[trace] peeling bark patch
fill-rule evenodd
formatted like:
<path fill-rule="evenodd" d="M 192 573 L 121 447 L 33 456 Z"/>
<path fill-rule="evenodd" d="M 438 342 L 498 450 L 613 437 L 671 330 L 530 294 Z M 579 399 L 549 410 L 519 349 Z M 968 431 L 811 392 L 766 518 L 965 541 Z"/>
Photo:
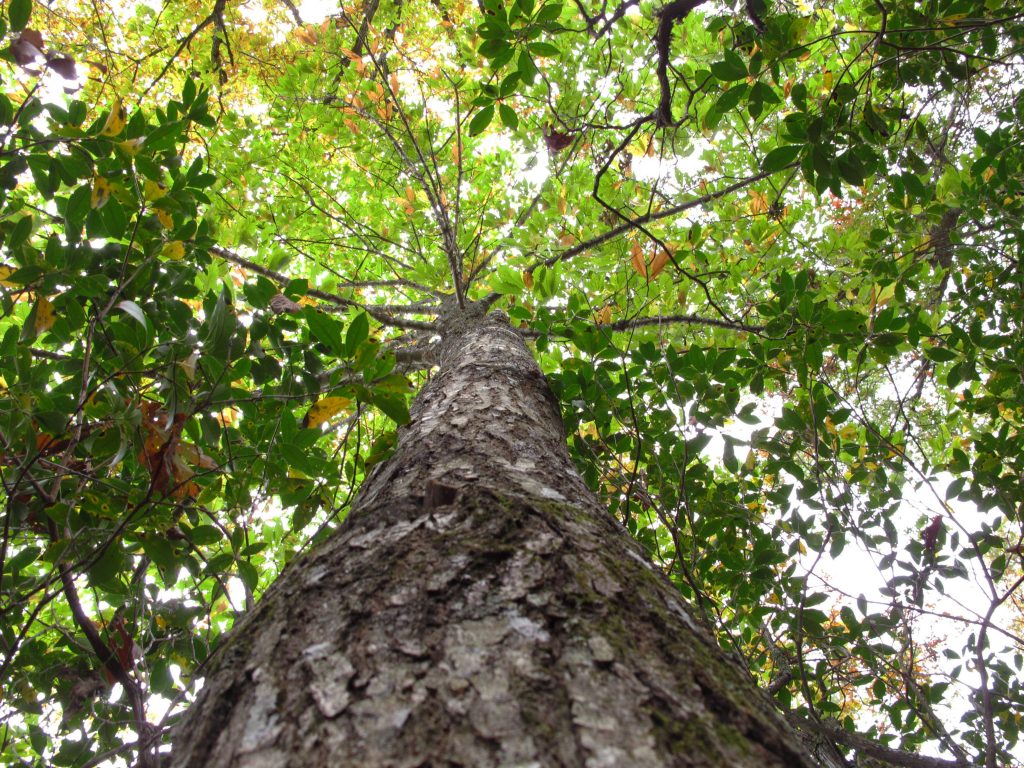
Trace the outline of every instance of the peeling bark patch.
<path fill-rule="evenodd" d="M 255 684 L 244 725 L 241 731 L 239 751 L 244 754 L 272 747 L 284 726 L 278 715 L 277 706 L 278 691 L 271 680 L 257 667 L 252 677 Z"/>
<path fill-rule="evenodd" d="M 311 676 L 309 688 L 312 697 L 322 715 L 329 719 L 339 716 L 348 706 L 351 699 L 347 686 L 355 673 L 355 669 L 347 657 L 340 653 L 335 652 L 323 654 L 319 652 L 312 654 L 308 652 L 312 648 L 307 650 L 306 664 Z"/>

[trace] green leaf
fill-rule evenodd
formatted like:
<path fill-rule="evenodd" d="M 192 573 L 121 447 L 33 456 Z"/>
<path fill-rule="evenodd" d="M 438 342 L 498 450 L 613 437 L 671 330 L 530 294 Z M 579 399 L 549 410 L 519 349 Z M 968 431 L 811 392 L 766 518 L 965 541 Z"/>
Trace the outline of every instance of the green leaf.
<path fill-rule="evenodd" d="M 530 53 L 536 56 L 549 57 L 556 57 L 560 56 L 560 51 L 555 45 L 545 42 L 533 42 L 527 46 Z"/>
<path fill-rule="evenodd" d="M 513 49 L 506 39 L 489 39 L 481 44 L 478 51 L 484 57 L 490 59 L 494 59 Z"/>
<path fill-rule="evenodd" d="M 764 158 L 761 166 L 763 171 L 771 173 L 782 169 L 796 161 L 803 149 L 803 145 L 783 145 L 771 150 Z"/>
<path fill-rule="evenodd" d="M 148 329 L 148 325 L 145 313 L 142 309 L 136 302 L 126 299 L 117 303 L 116 308 L 123 311 L 137 321 L 144 329 Z"/>
<path fill-rule="evenodd" d="M 864 183 L 865 175 L 865 171 L 863 166 L 859 159 L 851 150 L 840 155 L 836 158 L 837 166 L 840 174 L 846 182 L 854 186 L 859 186 Z"/>
<path fill-rule="evenodd" d="M 712 63 L 710 67 L 712 74 L 719 80 L 725 82 L 729 82 L 745 78 L 748 74 L 747 66 L 739 56 L 734 52 L 727 49 L 724 53 L 724 60 Z"/>
<path fill-rule="evenodd" d="M 537 14 L 536 19 L 539 22 L 550 22 L 555 21 L 560 17 L 563 10 L 563 4 L 555 2 L 544 5 Z"/>
<path fill-rule="evenodd" d="M 370 402 L 379 409 L 386 415 L 392 419 L 400 426 L 408 423 L 410 419 L 408 405 L 406 398 L 392 393 L 373 391 L 370 396 Z"/>
<path fill-rule="evenodd" d="M 315 339 L 326 345 L 333 355 L 340 357 L 347 356 L 342 341 L 342 324 L 331 316 L 312 307 L 305 307 L 304 313 L 310 332 Z"/>
<path fill-rule="evenodd" d="M 32 7 L 32 0 L 11 0 L 8 9 L 8 16 L 12 31 L 18 31 L 24 29 L 27 25 L 31 15 Z"/>
<path fill-rule="evenodd" d="M 714 112 L 721 116 L 723 116 L 736 107 L 742 99 L 749 94 L 749 86 L 745 83 L 735 85 L 722 93 L 717 100 L 713 108 Z"/>
<path fill-rule="evenodd" d="M 840 333 L 846 333 L 861 330 L 866 327 L 867 321 L 866 316 L 859 312 L 852 310 L 839 310 L 828 315 L 827 320 L 827 326 L 830 331 Z"/>
<path fill-rule="evenodd" d="M 207 545 L 214 544 L 220 541 L 224 537 L 221 531 L 217 526 L 211 525 L 198 525 L 187 532 L 187 536 L 192 543 L 198 545 Z"/>
<path fill-rule="evenodd" d="M 924 353 L 927 358 L 936 362 L 948 362 L 956 359 L 961 356 L 954 350 L 945 347 L 931 346 L 924 348 Z"/>
<path fill-rule="evenodd" d="M 492 120 L 495 112 L 495 106 L 491 104 L 482 108 L 470 121 L 469 130 L 470 135 L 473 136 L 480 134 L 483 130 L 485 130 Z"/>
<path fill-rule="evenodd" d="M 498 109 L 501 120 L 504 125 L 511 130 L 517 129 L 519 124 L 519 119 L 514 110 L 506 104 L 502 103 L 498 105 Z"/>
<path fill-rule="evenodd" d="M 350 324 L 346 334 L 344 349 L 344 357 L 352 357 L 359 345 L 369 337 L 369 320 L 366 312 L 360 312 L 355 317 Z"/>
<path fill-rule="evenodd" d="M 248 560 L 239 559 L 236 564 L 238 569 L 239 576 L 244 583 L 251 591 L 255 591 L 258 585 L 259 579 L 259 572 Z"/>
<path fill-rule="evenodd" d="M 520 52 L 518 60 L 518 71 L 520 76 L 524 83 L 531 84 L 535 81 L 539 71 L 532 57 L 528 51 L 524 50 Z"/>

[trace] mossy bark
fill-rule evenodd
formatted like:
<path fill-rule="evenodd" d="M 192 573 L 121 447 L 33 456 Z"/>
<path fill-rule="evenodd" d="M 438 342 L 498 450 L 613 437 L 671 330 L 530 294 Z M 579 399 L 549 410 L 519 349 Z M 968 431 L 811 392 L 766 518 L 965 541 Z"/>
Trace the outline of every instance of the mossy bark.
<path fill-rule="evenodd" d="M 691 616 L 678 594 L 586 488 L 568 456 L 558 405 L 522 340 L 499 315 L 447 317 L 439 370 L 417 399 L 394 456 L 369 476 L 346 522 L 328 542 L 287 569 L 253 612 L 240 623 L 176 736 L 172 765 L 258 768 L 340 766 L 811 766 L 794 736 L 753 683 Z"/>

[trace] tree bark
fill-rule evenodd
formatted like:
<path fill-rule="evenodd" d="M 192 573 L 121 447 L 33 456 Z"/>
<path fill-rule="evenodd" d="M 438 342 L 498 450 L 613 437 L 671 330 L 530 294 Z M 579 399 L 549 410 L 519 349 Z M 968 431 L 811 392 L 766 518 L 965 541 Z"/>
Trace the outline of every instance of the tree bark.
<path fill-rule="evenodd" d="M 326 544 L 290 565 L 253 611 L 238 624 L 176 734 L 171 764 L 184 767 L 451 766 L 812 766 L 795 736 L 748 676 L 692 617 L 676 591 L 586 487 L 569 458 L 558 404 L 522 339 L 501 315 L 474 310 L 441 316 L 440 369 L 418 396 L 392 458 L 371 471 L 347 520 Z"/>

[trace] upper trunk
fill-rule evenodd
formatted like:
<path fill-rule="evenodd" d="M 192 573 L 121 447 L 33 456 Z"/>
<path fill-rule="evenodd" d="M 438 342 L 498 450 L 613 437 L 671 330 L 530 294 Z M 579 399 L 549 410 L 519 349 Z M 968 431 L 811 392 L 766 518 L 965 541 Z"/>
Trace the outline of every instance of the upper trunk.
<path fill-rule="evenodd" d="M 811 764 L 766 698 L 690 616 L 678 594 L 586 488 L 568 457 L 558 406 L 524 343 L 502 318 L 448 319 L 439 370 L 418 397 L 393 457 L 370 474 L 347 520 L 327 543 L 286 570 L 252 613 L 240 622 L 175 738 L 174 766 L 691 766 L 807 766 Z"/>

